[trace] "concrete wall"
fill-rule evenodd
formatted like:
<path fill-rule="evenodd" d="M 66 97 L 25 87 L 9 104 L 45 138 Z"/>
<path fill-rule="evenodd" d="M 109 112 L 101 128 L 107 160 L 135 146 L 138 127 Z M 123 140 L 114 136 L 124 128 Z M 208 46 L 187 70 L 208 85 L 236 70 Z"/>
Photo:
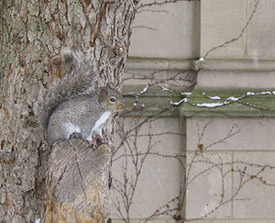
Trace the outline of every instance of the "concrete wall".
<path fill-rule="evenodd" d="M 176 197 L 180 194 L 184 201 L 180 215 L 197 223 L 215 222 L 234 223 L 268 223 L 275 222 L 274 202 L 275 192 L 275 181 L 274 177 L 275 155 L 274 141 L 275 109 L 274 91 L 275 80 L 275 0 L 202 0 L 200 1 L 171 3 L 141 10 L 136 19 L 125 77 L 124 93 L 130 106 L 134 104 L 149 110 L 145 112 L 135 111 L 121 120 L 123 130 L 127 131 L 162 108 L 169 105 L 171 101 L 180 101 L 180 97 L 172 96 L 163 90 L 163 86 L 181 92 L 193 90 L 193 94 L 187 96 L 189 102 L 180 104 L 179 109 L 163 113 L 161 118 L 132 131 L 130 138 L 114 156 L 113 175 L 118 181 L 113 184 L 125 185 L 126 177 L 134 182 L 138 168 L 145 153 L 151 148 L 143 164 L 130 209 L 130 222 L 141 222 L 153 213 L 157 216 L 152 222 L 166 223 L 175 222 L 173 217 L 175 210 L 159 216 L 160 211 L 172 209 L 182 201 Z M 206 103 L 214 103 L 228 101 L 229 105 L 218 108 L 203 108 L 195 105 Z M 152 87 L 137 100 L 128 94 L 139 95 L 148 83 Z M 116 204 L 123 206 L 123 201 L 114 189 L 113 197 Z M 119 212 L 113 208 L 113 222 L 122 222 Z M 119 131 L 116 138 L 116 145 L 120 143 L 124 133 Z M 133 164 L 133 154 L 139 153 L 139 159 L 138 164 Z M 210 96 L 223 96 L 218 100 L 210 99 Z M 233 96 L 238 99 L 235 103 L 229 98 Z M 169 79 L 174 76 L 178 77 L 177 82 Z M 216 46 L 224 46 L 212 51 Z M 246 92 L 254 92 L 254 96 Z M 127 190 L 131 192 L 130 186 Z"/>

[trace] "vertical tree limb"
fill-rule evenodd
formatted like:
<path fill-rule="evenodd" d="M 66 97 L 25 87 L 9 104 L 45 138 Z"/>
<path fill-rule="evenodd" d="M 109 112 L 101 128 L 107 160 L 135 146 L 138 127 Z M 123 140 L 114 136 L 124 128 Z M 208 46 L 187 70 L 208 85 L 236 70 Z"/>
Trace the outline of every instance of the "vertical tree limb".
<path fill-rule="evenodd" d="M 106 145 L 102 145 L 96 149 L 91 149 L 86 142 L 80 139 L 73 139 L 69 141 L 58 143 L 53 149 L 50 156 L 49 167 L 48 186 L 46 204 L 43 223 L 61 223 L 65 222 L 76 223 L 80 222 L 85 223 L 96 223 L 105 222 L 109 215 L 109 189 L 108 185 L 109 181 L 109 174 L 111 162 L 110 147 Z"/>

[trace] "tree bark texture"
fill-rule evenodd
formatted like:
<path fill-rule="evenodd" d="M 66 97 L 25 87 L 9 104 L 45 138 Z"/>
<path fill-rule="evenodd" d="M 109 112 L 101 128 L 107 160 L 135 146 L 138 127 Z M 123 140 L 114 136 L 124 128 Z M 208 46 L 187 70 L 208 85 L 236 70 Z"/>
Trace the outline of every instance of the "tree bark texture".
<path fill-rule="evenodd" d="M 120 88 L 131 32 L 131 25 L 136 12 L 136 5 L 134 0 L 118 0 L 114 1 L 98 0 L 0 0 L 0 69 L 1 73 L 0 92 L 0 103 L 1 108 L 0 117 L 0 169 L 0 222 L 7 223 L 19 223 L 32 222 L 41 217 L 42 209 L 45 216 L 41 221 L 48 222 L 105 222 L 108 214 L 106 203 L 109 170 L 111 153 L 109 148 L 105 146 L 98 147 L 98 151 L 90 150 L 78 140 L 74 139 L 70 140 L 71 144 L 61 143 L 51 149 L 48 144 L 45 137 L 45 131 L 39 126 L 33 110 L 39 94 L 46 91 L 56 79 L 63 78 L 60 70 L 52 69 L 51 60 L 65 48 L 81 50 L 84 54 L 88 52 L 98 69 L 96 85 L 104 85 L 108 83 L 112 86 Z M 112 127 L 109 123 L 107 134 L 110 138 Z M 104 212 L 100 216 L 99 211 Z"/>
<path fill-rule="evenodd" d="M 102 145 L 96 149 L 92 149 L 87 146 L 87 143 L 79 139 L 71 139 L 71 140 L 59 143 L 54 147 L 49 160 L 49 173 L 46 204 L 43 222 L 48 223 L 56 222 L 61 223 L 79 223 L 93 223 L 104 222 L 109 211 L 109 171 L 111 162 L 110 159 L 110 147 L 106 145 Z"/>

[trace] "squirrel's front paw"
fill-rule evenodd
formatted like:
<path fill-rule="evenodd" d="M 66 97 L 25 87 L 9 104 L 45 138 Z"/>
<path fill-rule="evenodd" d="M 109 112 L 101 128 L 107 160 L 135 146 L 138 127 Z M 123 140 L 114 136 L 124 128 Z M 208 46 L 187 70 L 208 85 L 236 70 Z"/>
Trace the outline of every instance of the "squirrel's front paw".
<path fill-rule="evenodd" d="M 95 138 L 94 138 L 90 141 L 89 142 L 89 146 L 92 148 L 96 148 L 97 146 L 97 142 Z"/>
<path fill-rule="evenodd" d="M 99 134 L 98 135 L 97 133 L 96 138 L 101 144 L 108 144 L 108 140 L 104 138 Z"/>
<path fill-rule="evenodd" d="M 89 141 L 89 146 L 93 148 L 95 148 L 100 145 L 103 144 L 108 144 L 108 140 L 104 138 L 99 134 L 97 134 L 94 139 L 93 137 L 91 141 Z"/>

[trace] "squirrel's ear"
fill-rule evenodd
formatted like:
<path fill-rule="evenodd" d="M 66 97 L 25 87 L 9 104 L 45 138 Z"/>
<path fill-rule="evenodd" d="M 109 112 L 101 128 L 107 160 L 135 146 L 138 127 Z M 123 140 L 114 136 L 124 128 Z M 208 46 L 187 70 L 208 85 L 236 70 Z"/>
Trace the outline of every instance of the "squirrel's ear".
<path fill-rule="evenodd" d="M 60 67 L 63 62 L 62 60 L 62 56 L 58 55 L 60 56 L 56 56 L 52 58 L 51 63 L 53 65 L 58 67 L 59 65 Z"/>
<path fill-rule="evenodd" d="M 65 74 L 64 67 L 64 60 L 62 56 L 63 55 L 58 55 L 54 57 L 53 57 L 51 61 L 51 69 L 52 73 L 54 76 L 55 77 L 60 78 L 58 79 L 63 78 L 64 74 Z"/>
<path fill-rule="evenodd" d="M 106 88 L 101 88 L 99 92 L 99 99 L 102 100 L 106 99 L 107 95 L 108 92 Z"/>

